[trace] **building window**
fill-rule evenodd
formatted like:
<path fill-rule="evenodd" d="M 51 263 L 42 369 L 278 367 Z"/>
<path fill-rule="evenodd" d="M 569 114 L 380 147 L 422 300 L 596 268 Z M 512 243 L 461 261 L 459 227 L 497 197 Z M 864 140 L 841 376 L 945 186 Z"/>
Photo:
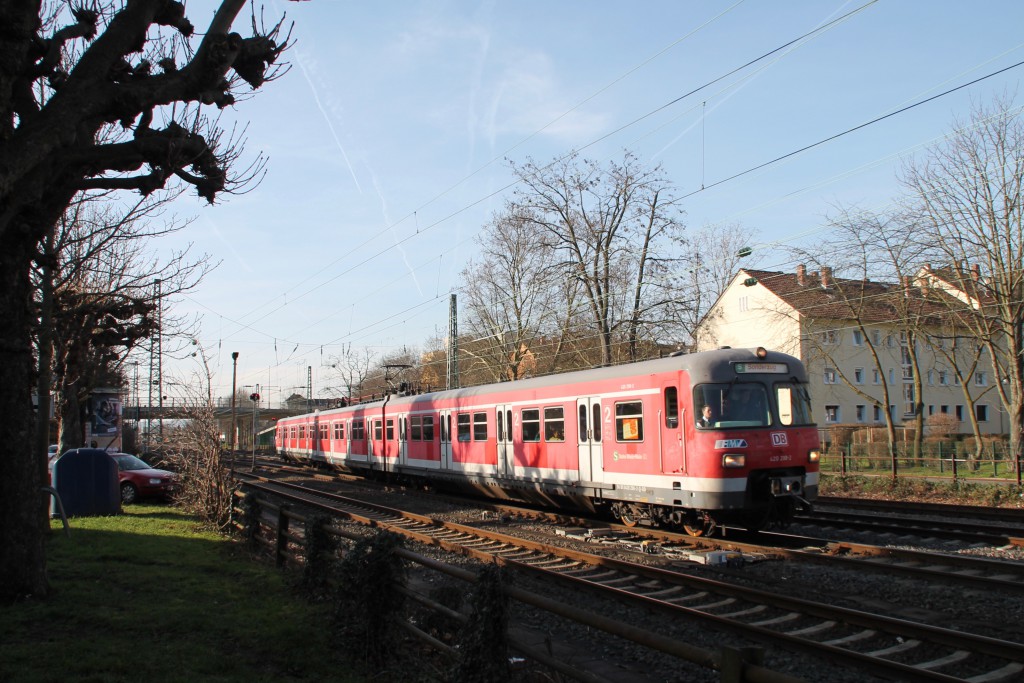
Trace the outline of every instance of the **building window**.
<path fill-rule="evenodd" d="M 866 418 L 866 406 L 862 404 L 858 404 L 856 407 L 856 421 L 860 423 L 865 422 Z"/>
<path fill-rule="evenodd" d="M 927 384 L 930 386 L 934 386 L 934 371 L 932 370 L 928 370 L 926 374 L 927 378 Z"/>
<path fill-rule="evenodd" d="M 930 416 L 934 414 L 935 412 L 935 406 L 933 405 L 929 405 L 928 408 L 928 415 Z"/>
<path fill-rule="evenodd" d="M 948 414 L 949 412 L 949 406 L 947 405 L 941 405 L 940 408 L 940 413 L 943 414 Z"/>
<path fill-rule="evenodd" d="M 985 371 L 979 371 L 975 373 L 975 386 L 986 386 L 987 382 L 987 375 Z"/>
<path fill-rule="evenodd" d="M 881 372 L 877 369 L 873 369 L 872 374 L 873 372 L 873 385 L 877 385 L 881 384 Z"/>
<path fill-rule="evenodd" d="M 825 330 L 819 334 L 819 339 L 823 345 L 834 345 L 838 344 L 838 334 L 836 330 Z"/>
<path fill-rule="evenodd" d="M 976 418 L 978 422 L 988 422 L 988 406 L 985 404 L 975 404 L 975 410 Z"/>
<path fill-rule="evenodd" d="M 881 407 L 876 404 L 873 408 L 873 420 L 876 422 L 881 422 L 883 418 L 882 419 L 882 414 Z"/>
<path fill-rule="evenodd" d="M 904 411 L 905 416 L 913 415 L 916 410 L 916 404 L 914 388 L 913 384 L 905 384 L 903 387 Z"/>
<path fill-rule="evenodd" d="M 895 382 L 895 373 L 893 368 L 889 368 L 888 373 L 888 380 L 890 384 L 894 384 Z"/>
<path fill-rule="evenodd" d="M 840 407 L 837 405 L 825 405 L 825 419 L 826 423 L 838 423 L 840 420 Z"/>
<path fill-rule="evenodd" d="M 825 367 L 823 375 L 823 380 L 824 384 L 837 384 L 837 376 L 835 368 Z"/>
<path fill-rule="evenodd" d="M 939 370 L 939 382 L 940 386 L 948 386 L 949 382 L 948 371 L 944 370 Z"/>
<path fill-rule="evenodd" d="M 860 385 L 864 383 L 864 368 L 855 368 L 854 373 L 854 380 L 856 384 Z"/>
<path fill-rule="evenodd" d="M 880 330 L 874 329 L 876 330 L 872 330 L 872 341 L 874 346 L 880 346 L 882 338 Z"/>
<path fill-rule="evenodd" d="M 963 405 L 955 405 L 955 416 L 958 421 L 963 421 Z"/>
<path fill-rule="evenodd" d="M 854 330 L 852 334 L 853 338 L 853 346 L 862 346 L 864 342 L 864 336 L 862 330 Z"/>
<path fill-rule="evenodd" d="M 738 298 L 738 302 L 739 312 L 747 312 L 749 306 L 748 301 L 748 297 L 744 296 Z"/>

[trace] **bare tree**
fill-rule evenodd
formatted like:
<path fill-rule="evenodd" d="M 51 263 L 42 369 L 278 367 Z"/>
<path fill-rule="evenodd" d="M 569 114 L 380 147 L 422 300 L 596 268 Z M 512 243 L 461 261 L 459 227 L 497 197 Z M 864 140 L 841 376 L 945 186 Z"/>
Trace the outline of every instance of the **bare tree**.
<path fill-rule="evenodd" d="M 44 358 L 51 360 L 54 374 L 58 380 L 55 391 L 61 451 L 84 445 L 85 398 L 95 386 L 121 385 L 119 368 L 130 352 L 159 332 L 172 351 L 175 336 L 193 331 L 186 321 L 167 312 L 157 316 L 156 311 L 170 308 L 163 302 L 194 287 L 210 269 L 207 257 L 189 260 L 187 251 L 156 258 L 148 253 L 152 240 L 183 228 L 183 223 L 157 224 L 150 219 L 160 210 L 163 202 L 146 200 L 128 208 L 96 200 L 75 202 L 62 217 L 54 239 L 45 242 L 47 261 L 57 263 L 56 269 L 38 269 L 36 280 L 40 292 L 49 291 L 51 303 L 45 315 L 41 314 L 37 342 L 41 379 L 50 367 L 42 364 Z M 47 396 L 48 385 L 40 387 L 40 398 Z"/>
<path fill-rule="evenodd" d="M 477 237 L 479 256 L 469 262 L 461 274 L 466 308 L 464 330 L 469 338 L 459 346 L 470 363 L 462 370 L 471 375 L 482 374 L 487 381 L 507 381 L 528 376 L 536 370 L 536 344 L 546 329 L 555 329 L 558 310 L 552 305 L 559 299 L 554 294 L 559 278 L 554 266 L 554 252 L 543 247 L 533 220 L 516 213 L 515 207 L 509 207 L 506 211 L 495 216 Z"/>
<path fill-rule="evenodd" d="M 234 103 L 243 81 L 254 89 L 279 74 L 273 65 L 288 43 L 278 43 L 281 26 L 261 27 L 253 16 L 251 37 L 245 38 L 230 30 L 245 0 L 223 0 L 206 29 L 197 36 L 181 2 L 173 0 L 135 0 L 73 4 L 0 0 L 0 235 L 0 316 L 5 321 L 0 331 L 0 378 L 6 390 L 0 394 L 0 410 L 5 416 L 2 440 L 10 450 L 0 465 L 0 570 L 6 578 L 0 590 L 6 598 L 48 594 L 39 488 L 45 477 L 45 463 L 33 456 L 31 388 L 33 310 L 30 265 L 39 258 L 39 246 L 78 193 L 132 190 L 146 196 L 173 181 L 187 183 L 210 202 L 222 192 L 239 191 L 260 177 L 262 160 L 247 168 L 241 165 L 239 140 L 224 135 L 202 115 L 205 105 L 224 107 Z M 120 125 L 124 135 L 115 141 L 101 132 Z"/>
<path fill-rule="evenodd" d="M 956 121 L 952 132 L 922 158 L 907 162 L 900 178 L 909 195 L 906 199 L 908 212 L 928 231 L 929 239 L 950 269 L 950 285 L 964 296 L 973 313 L 962 320 L 988 352 L 996 380 L 994 384 L 1010 420 L 1010 441 L 1013 461 L 1019 465 L 1022 456 L 1024 421 L 1024 191 L 1024 123 L 1009 97 L 998 98 L 991 106 L 976 105 L 968 122 Z"/>
<path fill-rule="evenodd" d="M 377 360 L 377 355 L 369 348 L 365 347 L 355 350 L 349 347 L 345 352 L 337 356 L 329 356 L 329 364 L 333 371 L 329 372 L 327 389 L 331 394 L 344 396 L 348 401 L 357 399 L 362 392 L 362 388 Z"/>
<path fill-rule="evenodd" d="M 639 344 L 665 318 L 665 307 L 670 300 L 663 288 L 653 287 L 653 283 L 664 280 L 679 258 L 671 256 L 672 240 L 682 232 L 681 214 L 661 167 L 644 168 L 633 154 L 627 151 L 621 164 L 613 162 L 604 167 L 571 155 L 541 167 L 530 161 L 512 168 L 522 184 L 513 201 L 518 213 L 535 225 L 544 247 L 556 251 L 565 277 L 576 279 L 588 310 L 589 326 L 600 343 L 602 364 L 616 362 L 617 341 L 624 343 L 626 359 L 635 360 L 639 354 Z"/>
<path fill-rule="evenodd" d="M 756 253 L 751 253 L 750 246 L 756 241 L 757 231 L 745 227 L 738 223 L 723 224 L 706 224 L 694 235 L 677 238 L 682 253 L 680 267 L 670 275 L 666 283 L 669 288 L 670 308 L 671 316 L 666 322 L 667 328 L 665 334 L 667 338 L 684 339 L 696 343 L 695 335 L 701 322 L 724 292 L 742 265 L 748 267 L 756 266 L 762 257 Z"/>
<path fill-rule="evenodd" d="M 196 515 L 215 528 L 224 528 L 230 522 L 231 497 L 234 484 L 230 473 L 221 462 L 221 426 L 216 414 L 216 408 L 212 393 L 212 374 L 209 367 L 209 359 L 203 348 L 198 348 L 196 355 L 196 367 L 191 375 L 171 379 L 182 394 L 185 419 L 177 421 L 165 433 L 163 438 L 157 445 L 159 451 L 178 475 L 178 489 L 175 495 L 176 502 L 188 512 Z"/>

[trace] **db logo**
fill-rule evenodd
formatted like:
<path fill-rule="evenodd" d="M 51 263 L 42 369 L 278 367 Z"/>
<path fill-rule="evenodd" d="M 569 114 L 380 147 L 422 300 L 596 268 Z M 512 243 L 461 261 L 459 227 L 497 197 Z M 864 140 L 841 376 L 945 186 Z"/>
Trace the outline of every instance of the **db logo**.
<path fill-rule="evenodd" d="M 788 444 L 787 434 L 783 432 L 778 433 L 771 433 L 772 445 L 775 446 L 787 446 Z"/>

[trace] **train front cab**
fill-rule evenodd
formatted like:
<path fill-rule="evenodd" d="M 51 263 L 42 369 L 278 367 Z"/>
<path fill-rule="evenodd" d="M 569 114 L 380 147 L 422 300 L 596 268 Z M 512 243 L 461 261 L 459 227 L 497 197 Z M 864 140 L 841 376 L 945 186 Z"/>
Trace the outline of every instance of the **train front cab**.
<path fill-rule="evenodd" d="M 798 509 L 808 508 L 817 495 L 820 448 L 816 426 L 811 418 L 810 401 L 802 366 L 792 358 L 774 356 L 766 360 L 767 353 L 759 349 L 759 356 L 754 362 L 731 362 L 728 373 L 694 385 L 692 395 L 695 422 L 693 443 L 697 452 L 702 454 L 708 473 L 717 467 L 722 484 L 716 492 L 717 500 L 703 500 L 704 506 L 717 512 L 718 523 L 733 523 L 754 529 L 787 524 Z M 703 423 L 700 417 L 706 405 L 711 409 L 710 424 Z"/>

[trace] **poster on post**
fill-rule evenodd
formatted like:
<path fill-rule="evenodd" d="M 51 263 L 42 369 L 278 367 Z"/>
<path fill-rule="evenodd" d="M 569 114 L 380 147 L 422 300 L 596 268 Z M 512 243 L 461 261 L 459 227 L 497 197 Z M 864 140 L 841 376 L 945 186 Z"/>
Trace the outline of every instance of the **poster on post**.
<path fill-rule="evenodd" d="M 102 448 L 111 452 L 118 452 L 121 447 L 121 422 L 122 404 L 119 393 L 112 390 L 96 390 L 89 397 L 89 418 L 87 424 L 87 442 L 90 447 Z"/>

